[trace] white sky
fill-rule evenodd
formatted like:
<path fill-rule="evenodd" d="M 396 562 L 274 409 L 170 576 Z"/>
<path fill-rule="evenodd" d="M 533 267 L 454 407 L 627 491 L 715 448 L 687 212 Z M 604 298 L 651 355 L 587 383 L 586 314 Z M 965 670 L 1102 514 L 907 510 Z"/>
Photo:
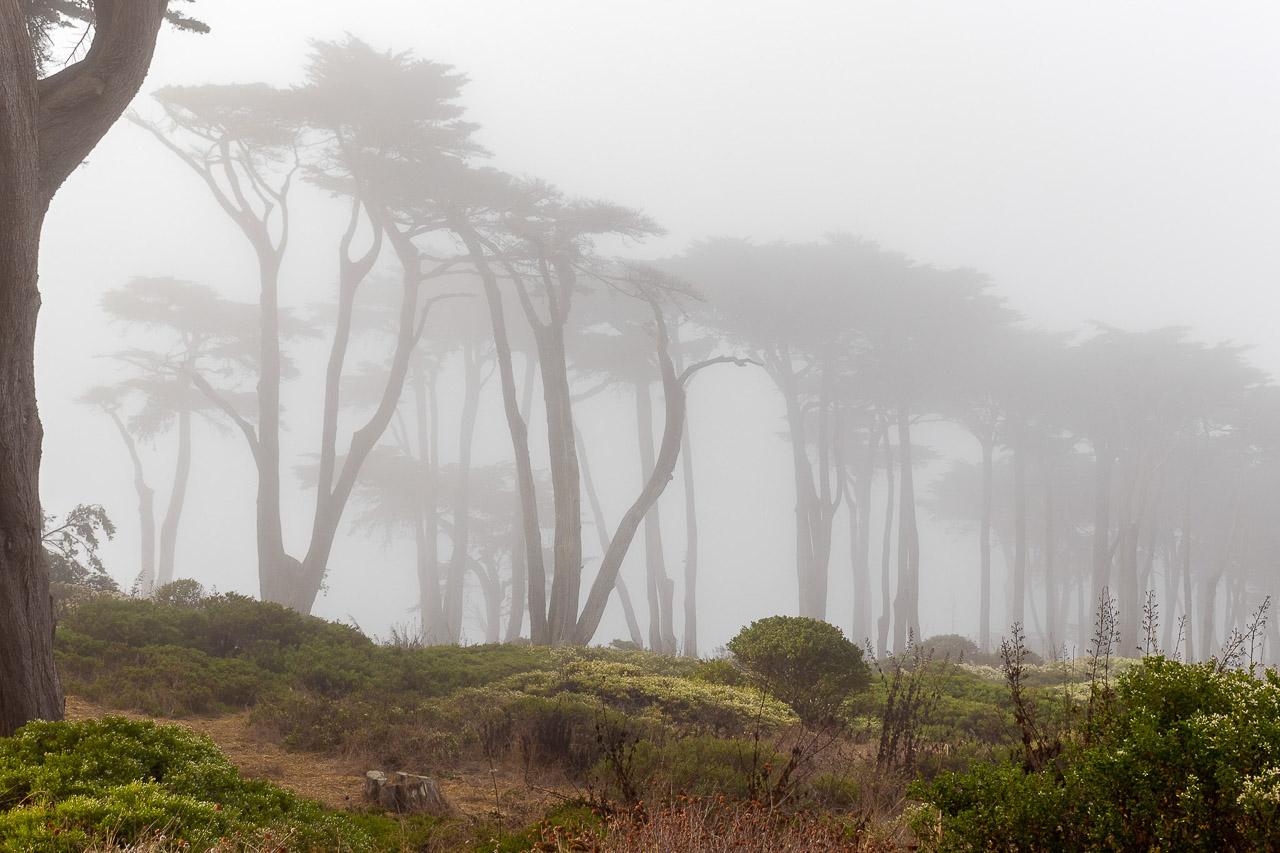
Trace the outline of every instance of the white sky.
<path fill-rule="evenodd" d="M 452 64 L 471 78 L 463 99 L 498 167 L 546 178 L 566 190 L 640 207 L 668 228 L 669 236 L 636 249 L 637 255 L 666 255 L 705 235 L 805 241 L 835 230 L 862 234 L 926 263 L 979 268 L 1033 323 L 1073 329 L 1094 318 L 1129 329 L 1188 324 L 1204 340 L 1252 344 L 1259 367 L 1280 371 L 1280 343 L 1274 335 L 1280 222 L 1279 4 L 1259 2 L 755 2 L 647 0 L 643 3 L 473 0 L 466 3 L 203 0 L 188 8 L 214 28 L 206 37 L 165 31 L 144 94 L 162 85 L 213 82 L 299 83 L 309 38 L 336 39 L 349 32 L 373 44 Z M 136 521 L 127 460 L 107 421 L 71 403 L 85 387 L 108 376 L 108 365 L 91 357 L 119 348 L 121 329 L 105 328 L 97 297 L 136 274 L 177 275 L 254 298 L 253 256 L 189 174 L 140 131 L 119 125 L 57 196 L 45 229 L 39 383 L 46 434 L 44 482 L 47 509 L 102 501 L 123 529 L 108 558 L 122 581 L 132 576 Z M 702 526 L 705 584 L 727 584 L 723 605 L 704 606 L 702 649 L 722 643 L 750 619 L 793 608 L 790 477 L 774 401 L 757 379 L 726 375 L 697 389 L 691 422 L 719 439 L 699 457 Z M 183 542 L 192 572 L 207 584 L 253 591 L 251 476 L 239 444 L 205 442 L 226 460 L 197 459 L 188 524 L 206 527 Z M 401 559 L 360 546 L 343 553 L 321 613 L 354 617 L 377 634 L 410 615 L 387 615 L 386 601 L 404 599 L 409 581 L 387 569 L 386 596 L 372 596 L 367 564 Z M 318 236 L 286 269 L 286 298 L 298 302 L 331 280 L 332 240 Z M 952 629 L 971 630 L 970 574 L 924 602 L 926 633 Z M 956 571 L 941 537 L 925 550 L 926 591 L 929 572 Z M 301 213 L 299 228 L 331 226 L 331 212 Z M 848 606 L 836 603 L 830 618 L 847 626 Z M 667 513 L 675 521 L 682 498 L 673 491 Z M 745 451 L 759 472 L 736 461 Z M 837 555 L 833 576 L 848 574 Z M 832 598 L 848 593 L 837 579 Z"/>

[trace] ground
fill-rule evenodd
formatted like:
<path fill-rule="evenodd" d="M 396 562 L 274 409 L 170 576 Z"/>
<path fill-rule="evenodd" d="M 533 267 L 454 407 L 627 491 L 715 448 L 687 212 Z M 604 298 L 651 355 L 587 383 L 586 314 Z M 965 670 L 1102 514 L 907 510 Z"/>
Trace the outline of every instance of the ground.
<path fill-rule="evenodd" d="M 244 777 L 264 779 L 336 809 L 345 810 L 362 807 L 364 771 L 373 770 L 418 772 L 412 767 L 377 768 L 357 766 L 353 761 L 311 753 L 288 752 L 248 722 L 248 712 L 215 716 L 190 717 L 179 720 L 156 719 L 160 723 L 182 725 L 210 736 Z M 491 822 L 498 804 L 504 818 L 521 821 L 534 814 L 540 814 L 564 798 L 566 792 L 530 783 L 522 778 L 513 778 L 508 769 L 467 766 L 436 779 L 458 816 L 480 822 Z M 142 714 L 110 709 L 70 695 L 66 699 L 66 720 L 77 721 L 111 715 L 139 719 L 155 719 Z"/>

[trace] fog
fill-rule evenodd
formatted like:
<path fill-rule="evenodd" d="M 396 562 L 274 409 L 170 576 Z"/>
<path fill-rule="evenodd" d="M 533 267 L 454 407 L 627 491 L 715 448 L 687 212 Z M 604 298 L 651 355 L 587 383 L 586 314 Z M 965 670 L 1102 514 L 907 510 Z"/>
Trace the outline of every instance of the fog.
<path fill-rule="evenodd" d="M 368 204 L 389 228 L 462 210 L 493 243 L 485 252 L 503 295 L 517 403 L 524 411 L 546 550 L 554 543 L 545 380 L 526 393 L 533 337 L 504 257 L 537 282 L 539 233 L 582 249 L 576 284 L 550 268 L 548 286 L 576 294 L 564 330 L 573 418 L 610 536 L 642 490 L 636 378 L 650 391 L 655 454 L 666 414 L 652 296 L 687 363 L 722 356 L 687 382 L 688 436 L 696 508 L 697 630 L 686 636 L 687 479 L 682 457 L 658 502 L 665 567 L 646 566 L 646 528 L 638 529 L 621 565 L 644 644 L 709 654 L 751 620 L 778 613 L 822 616 L 878 649 L 902 646 L 906 632 L 997 636 L 1018 619 L 1041 650 L 1083 648 L 1101 588 L 1118 599 L 1125 644 L 1143 641 L 1138 617 L 1148 589 L 1161 610 L 1160 643 L 1172 645 L 1189 596 L 1194 654 L 1209 655 L 1279 587 L 1273 526 L 1280 417 L 1270 376 L 1280 365 L 1274 325 L 1280 186 L 1279 66 L 1271 43 L 1280 12 L 1270 4 L 1133 3 L 1034 7 L 1025 4 L 476 2 L 446 7 L 380 0 L 366 4 L 226 1 L 190 7 L 213 31 L 203 37 L 166 29 L 135 113 L 184 145 L 152 93 L 165 87 L 260 83 L 283 89 L 306 86 L 315 45 L 354 38 L 376 51 L 444 64 L 466 79 L 453 103 L 488 156 L 448 156 L 517 177 L 532 214 L 394 178 Z M 197 370 L 257 430 L 256 308 L 261 286 L 256 252 L 195 172 L 142 127 L 122 120 L 56 196 L 43 233 L 37 377 L 45 433 L 42 496 L 48 514 L 100 503 L 119 527 L 102 560 L 125 590 L 140 576 L 142 533 L 130 453 L 108 414 L 79 401 L 89 389 L 148 376 L 176 380 L 190 339 L 110 311 L 103 298 L 140 278 L 171 281 L 147 292 L 153 309 L 194 282 L 216 299 L 182 321 L 207 329 Z M 312 611 L 382 637 L 421 626 L 419 570 L 425 544 L 444 583 L 453 552 L 463 440 L 471 434 L 468 557 L 461 623 L 435 627 L 432 640 L 508 637 L 513 554 L 518 552 L 514 457 L 487 299 L 474 265 L 463 261 L 421 286 L 421 298 L 466 293 L 431 305 L 397 405 L 346 506 Z M 339 288 L 339 244 L 352 206 L 331 133 L 313 126 L 299 137 L 303 164 L 289 189 L 290 234 L 279 277 L 279 304 L 316 333 L 282 341 L 297 375 L 281 383 L 280 513 L 285 551 L 301 561 L 312 540 L 325 378 Z M 258 474 L 240 426 L 197 393 L 189 482 L 175 542 L 174 574 L 222 591 L 259 595 Z M 356 333 L 348 355 L 334 452 L 340 467 L 354 431 L 371 420 L 390 363 L 402 272 L 389 235 L 356 298 Z M 178 418 L 136 440 L 161 527 L 177 463 Z M 435 483 L 434 535 L 376 517 L 378 489 L 417 488 L 422 476 Z M 882 629 L 886 445 L 895 464 L 910 446 L 916 463 L 895 468 L 888 593 L 899 601 Z M 991 445 L 990 611 L 982 618 L 982 434 Z M 605 552 L 584 490 L 580 596 L 585 606 Z M 605 199 L 653 222 L 648 225 L 569 226 L 584 199 Z M 468 255 L 460 230 L 443 228 L 416 239 L 434 260 Z M 672 582 L 670 618 L 652 632 L 648 572 Z M 592 642 L 635 637 L 614 594 Z M 797 484 L 819 498 L 800 513 L 808 550 L 830 551 L 823 597 L 821 557 L 797 556 Z M 480 380 L 472 431 L 464 417 L 469 357 Z M 425 462 L 415 436 L 422 411 L 437 428 Z M 918 514 L 918 568 L 902 532 L 912 506 Z M 367 214 L 354 232 L 353 257 L 372 245 Z M 536 317 L 554 310 L 542 285 L 529 285 Z M 277 187 L 293 154 L 263 166 Z M 861 540 L 852 540 L 850 507 L 862 508 Z M 129 394 L 119 414 L 133 417 L 144 396 Z M 498 608 L 487 605 L 481 576 L 496 584 Z M 346 70 L 336 80 L 358 90 L 364 78 Z M 310 166 L 342 177 L 320 187 Z M 916 499 L 899 504 L 910 473 Z"/>

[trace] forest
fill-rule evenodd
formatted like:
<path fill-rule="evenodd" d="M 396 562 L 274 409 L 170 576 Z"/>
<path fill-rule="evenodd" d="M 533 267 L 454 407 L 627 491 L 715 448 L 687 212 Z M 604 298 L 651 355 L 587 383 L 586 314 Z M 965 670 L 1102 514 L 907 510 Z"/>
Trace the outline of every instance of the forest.
<path fill-rule="evenodd" d="M 543 66 L 507 64 L 513 99 L 496 99 L 476 69 L 346 35 L 312 38 L 301 65 L 275 51 L 143 87 L 164 24 L 194 38 L 237 18 L 210 7 L 208 24 L 161 0 L 33 0 L 0 8 L 0 853 L 418 853 L 487 851 L 1272 851 L 1280 849 L 1280 626 L 1273 614 L 1279 400 L 1264 353 L 1191 326 L 1101 320 L 1043 328 L 996 254 L 992 274 L 935 257 L 891 226 L 897 201 L 929 219 L 921 160 L 860 217 L 831 213 L 830 230 L 740 231 L 731 203 L 700 210 L 694 238 L 638 206 L 656 124 L 689 161 L 700 148 L 684 124 L 734 127 L 739 139 L 669 171 L 691 187 L 733 160 L 756 208 L 816 213 L 771 196 L 802 175 L 754 145 L 788 122 L 765 105 L 806 98 L 770 60 L 775 28 L 742 69 L 697 50 L 672 64 L 692 85 L 727 74 L 710 109 L 610 112 L 627 95 L 670 83 L 638 15 L 590 46 L 649 62 L 627 79 L 606 58 L 576 66 L 524 7 L 484 22 L 492 46 L 533 45 L 605 95 L 572 103 L 633 160 L 586 180 L 600 140 L 531 96 Z M 1144 202 L 1159 241 L 1080 246 L 1067 235 L 1036 264 L 1112 280 L 1139 256 L 1159 280 L 1182 258 L 1208 271 L 1212 233 L 1173 236 L 1158 192 Z M 95 181 L 125 138 L 138 170 L 69 245 L 63 235 L 86 201 L 50 206 L 62 186 Z M 834 116 L 859 109 L 827 99 L 820 120 L 788 135 L 788 158 L 817 164 L 824 196 L 871 189 L 819 155 Z M 943 99 L 945 137 L 917 139 L 903 63 L 888 132 L 860 114 L 862 133 L 941 159 L 962 108 Z M 979 146 L 997 152 L 997 113 L 1020 116 L 1002 133 L 1021 139 L 1036 122 L 1002 73 L 987 80 Z M 948 28 L 861 11 L 899 58 Z M 546 127 L 582 173 L 528 174 Z M 991 221 L 1011 256 L 1056 220 Z M 477 120 L 476 104 L 500 104 L 527 123 L 516 143 Z M 966 70 L 929 60 L 929 88 L 958 95 Z M 845 38 L 804 86 L 861 62 Z M 1104 220 L 1144 183 L 1137 177 L 1087 207 Z M 1091 142 L 1099 162 L 1124 141 L 1119 122 Z M 1060 179 L 1078 152 L 1056 135 L 1051 167 Z M 35 319 L 47 297 L 56 335 L 37 340 Z M 288 41 L 262 6 L 256 36 Z M 1217 147 L 1211 177 L 1225 178 L 1235 164 Z M 728 109 L 742 91 L 752 98 L 749 122 Z M 701 39 L 706 9 L 688 8 L 688 29 Z M 63 289 L 74 260 L 85 261 L 71 297 Z M 788 43 L 778 53 L 799 68 L 809 59 Z M 1254 229 L 1242 200 L 1231 231 Z M 62 504 L 69 470 L 80 504 Z M 877 91 L 866 78 L 839 97 Z M 552 28 L 578 33 L 558 8 Z M 711 15 L 717 34 L 743 25 Z M 982 179 L 970 213 L 990 201 Z M 976 148 L 964 168 L 985 172 Z"/>
<path fill-rule="evenodd" d="M 257 473 L 257 492 L 229 498 L 254 505 L 260 597 L 309 613 L 328 575 L 335 542 L 351 529 L 377 543 L 412 540 L 417 582 L 416 630 L 427 643 L 529 639 L 540 646 L 608 641 L 597 632 L 610 600 L 620 606 L 631 645 L 698 657 L 698 507 L 695 490 L 699 446 L 736 428 L 720 419 L 690 426 L 689 403 L 724 370 L 759 371 L 774 390 L 792 465 L 795 519 L 793 565 L 744 567 L 794 576 L 790 613 L 838 622 L 882 656 L 921 634 L 922 560 L 946 586 L 979 589 L 974 639 L 988 652 L 1009 623 L 1025 625 L 1030 646 L 1050 658 L 1085 647 L 1098 601 L 1114 595 L 1121 615 L 1120 649 L 1139 650 L 1142 608 L 1150 595 L 1166 615 L 1160 645 L 1205 660 L 1270 596 L 1275 435 L 1280 435 L 1276 388 L 1239 345 L 1201 343 L 1184 327 L 1132 333 L 1100 323 L 1071 334 L 1032 328 L 978 270 L 937 268 L 862 237 L 838 233 L 812 244 L 708 238 L 671 257 L 639 262 L 608 253 L 662 232 L 644 213 L 608 201 L 570 197 L 540 179 L 508 175 L 486 165 L 463 107 L 464 75 L 447 66 L 351 40 L 317 44 L 301 86 L 213 85 L 158 90 L 153 119 L 133 114 L 158 151 L 187 165 L 208 190 L 202 202 L 229 218 L 258 267 L 259 301 L 238 301 L 201 282 L 138 276 L 105 294 L 101 309 L 132 345 L 111 354 L 121 379 L 83 393 L 97 428 L 116 429 L 133 465 L 142 545 L 135 588 L 143 593 L 182 576 L 179 544 L 186 496 L 199 421 L 226 437 L 203 453 L 247 453 Z M 346 218 L 337 245 L 336 281 L 305 306 L 282 305 L 278 295 L 287 254 L 304 238 L 290 230 L 294 183 L 322 188 Z M 609 462 L 629 456 L 640 481 L 629 494 L 592 476 L 592 461 L 607 450 Z M 921 553 L 920 526 L 933 521 L 963 533 L 949 553 Z M 496 414 L 499 399 L 507 449 L 477 452 L 482 410 Z M 643 589 L 628 587 L 621 569 L 628 553 L 643 554 Z M 832 572 L 852 577 L 852 600 L 828 601 Z M 282 397 L 305 385 L 306 412 L 284 411 Z M 610 429 L 584 429 L 606 408 Z M 305 511 L 305 536 L 285 533 Z M 152 482 L 172 484 L 158 505 Z M 313 410 L 318 431 L 297 426 Z"/>

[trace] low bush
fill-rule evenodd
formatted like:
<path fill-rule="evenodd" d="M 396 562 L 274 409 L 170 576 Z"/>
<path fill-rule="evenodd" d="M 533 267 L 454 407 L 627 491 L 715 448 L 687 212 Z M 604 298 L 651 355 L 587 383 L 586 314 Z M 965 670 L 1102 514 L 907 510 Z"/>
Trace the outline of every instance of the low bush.
<path fill-rule="evenodd" d="M 165 836 L 179 848 L 185 843 L 200 851 L 236 838 L 255 844 L 274 838 L 288 843 L 290 850 L 370 850 L 368 839 L 339 816 L 266 782 L 242 779 L 209 738 L 181 727 L 109 717 L 99 721 L 68 723 L 32 722 L 0 743 L 0 849 L 8 853 L 80 850 L 109 841 L 128 844 Z"/>
<path fill-rule="evenodd" d="M 986 849 L 1077 851 L 1104 849 L 1120 851 L 1177 850 L 1191 853 L 1226 850 L 1275 851 L 1280 845 L 1280 690 L 1280 678 L 1273 669 L 1258 677 L 1244 671 L 1224 671 L 1213 663 L 1190 665 L 1152 656 L 1117 680 L 1114 693 L 1099 698 L 1093 719 L 1086 723 L 1080 739 L 1038 773 L 1011 765 L 975 763 L 967 773 L 942 773 L 930 784 L 918 784 L 913 795 L 932 804 L 941 816 L 942 834 L 932 849 L 943 851 Z"/>

